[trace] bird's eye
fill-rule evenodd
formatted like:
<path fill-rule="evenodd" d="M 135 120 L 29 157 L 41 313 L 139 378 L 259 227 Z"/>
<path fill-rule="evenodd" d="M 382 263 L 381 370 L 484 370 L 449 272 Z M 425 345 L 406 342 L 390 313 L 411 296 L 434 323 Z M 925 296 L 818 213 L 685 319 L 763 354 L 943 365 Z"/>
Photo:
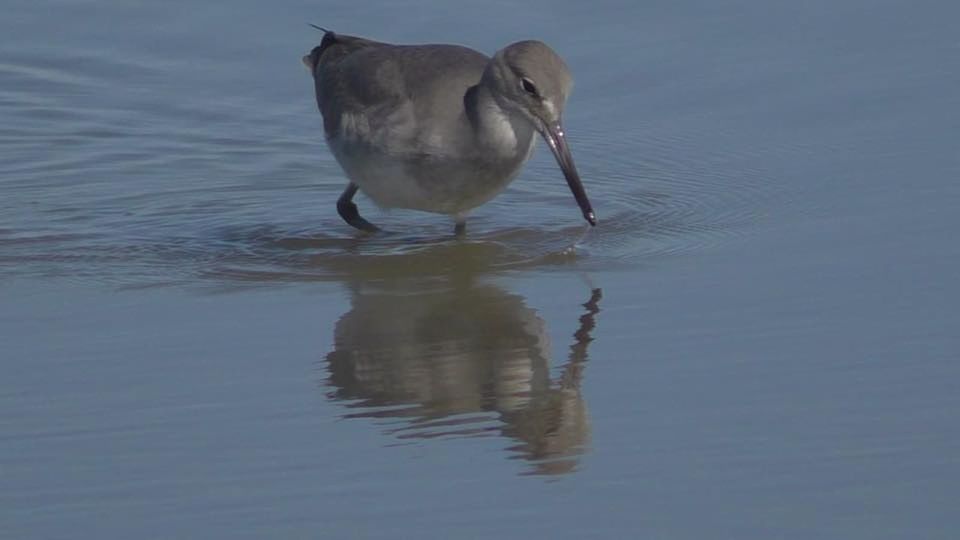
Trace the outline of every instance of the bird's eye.
<path fill-rule="evenodd" d="M 540 97 L 536 87 L 530 79 L 523 77 L 521 80 L 521 84 L 524 91 L 531 95 L 535 97 Z"/>

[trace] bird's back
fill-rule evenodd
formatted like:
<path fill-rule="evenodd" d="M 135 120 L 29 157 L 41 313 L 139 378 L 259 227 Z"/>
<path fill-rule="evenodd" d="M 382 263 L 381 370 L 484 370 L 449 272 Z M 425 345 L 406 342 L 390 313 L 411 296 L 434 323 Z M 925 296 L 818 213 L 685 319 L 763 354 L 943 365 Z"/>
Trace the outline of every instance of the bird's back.
<path fill-rule="evenodd" d="M 343 139 L 366 145 L 381 146 L 381 150 L 394 155 L 429 153 L 438 148 L 450 148 L 455 141 L 448 140 L 441 144 L 437 137 L 465 132 L 454 128 L 456 124 L 465 122 L 464 97 L 468 89 L 478 83 L 489 60 L 487 56 L 468 48 L 454 45 L 395 45 L 327 32 L 321 44 L 304 60 L 310 62 L 315 80 L 317 102 L 324 119 L 325 132 L 328 139 Z"/>

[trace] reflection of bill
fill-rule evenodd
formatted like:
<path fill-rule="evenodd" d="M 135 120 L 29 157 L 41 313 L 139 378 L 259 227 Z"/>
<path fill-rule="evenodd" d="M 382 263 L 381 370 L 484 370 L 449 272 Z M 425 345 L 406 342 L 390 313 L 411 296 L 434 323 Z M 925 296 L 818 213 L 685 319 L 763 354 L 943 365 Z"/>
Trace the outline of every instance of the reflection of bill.
<path fill-rule="evenodd" d="M 589 438 L 589 423 L 579 387 L 602 291 L 595 289 L 585 307 L 570 355 L 557 380 L 551 380 L 549 368 L 550 349 L 544 321 L 518 296 L 486 284 L 412 294 L 386 292 L 354 294 L 351 311 L 342 316 L 335 327 L 334 349 L 327 357 L 333 398 L 350 402 L 347 417 L 388 418 L 402 422 L 390 422 L 388 432 L 402 439 L 504 435 L 516 441 L 509 449 L 534 463 L 533 474 L 556 474 L 572 471 Z"/>

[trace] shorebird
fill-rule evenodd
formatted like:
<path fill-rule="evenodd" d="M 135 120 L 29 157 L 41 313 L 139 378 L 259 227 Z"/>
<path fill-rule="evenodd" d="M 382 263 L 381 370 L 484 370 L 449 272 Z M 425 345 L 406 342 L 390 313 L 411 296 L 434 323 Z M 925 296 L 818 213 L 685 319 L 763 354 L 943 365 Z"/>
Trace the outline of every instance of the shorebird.
<path fill-rule="evenodd" d="M 350 181 L 336 203 L 339 215 L 351 226 L 369 232 L 380 230 L 361 216 L 353 199 L 359 189 L 380 207 L 413 209 L 453 216 L 457 234 L 463 234 L 468 212 L 494 198 L 515 178 L 535 147 L 535 132 L 543 137 L 556 159 L 586 221 L 595 226 L 597 221 L 570 152 L 561 120 L 573 79 L 563 59 L 546 44 L 531 40 L 516 42 L 496 52 L 492 58 L 463 46 L 442 44 L 396 45 L 340 34 L 312 25 L 325 33 L 320 44 L 301 59 L 314 78 L 317 103 L 323 119 L 326 142 Z"/>

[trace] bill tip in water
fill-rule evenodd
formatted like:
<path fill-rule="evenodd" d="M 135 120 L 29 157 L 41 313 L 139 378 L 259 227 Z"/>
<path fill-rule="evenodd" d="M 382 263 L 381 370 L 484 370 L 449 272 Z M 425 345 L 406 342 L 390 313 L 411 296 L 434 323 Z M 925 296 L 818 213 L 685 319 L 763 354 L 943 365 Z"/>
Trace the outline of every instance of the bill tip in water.
<path fill-rule="evenodd" d="M 593 223 L 584 224 L 582 231 L 573 242 L 573 243 L 561 252 L 564 255 L 575 255 L 582 250 L 582 246 L 587 237 L 592 229 Z"/>
<path fill-rule="evenodd" d="M 591 226 L 596 226 L 597 224 L 597 220 L 595 215 L 593 211 L 587 211 L 584 216 L 585 218 Z"/>

